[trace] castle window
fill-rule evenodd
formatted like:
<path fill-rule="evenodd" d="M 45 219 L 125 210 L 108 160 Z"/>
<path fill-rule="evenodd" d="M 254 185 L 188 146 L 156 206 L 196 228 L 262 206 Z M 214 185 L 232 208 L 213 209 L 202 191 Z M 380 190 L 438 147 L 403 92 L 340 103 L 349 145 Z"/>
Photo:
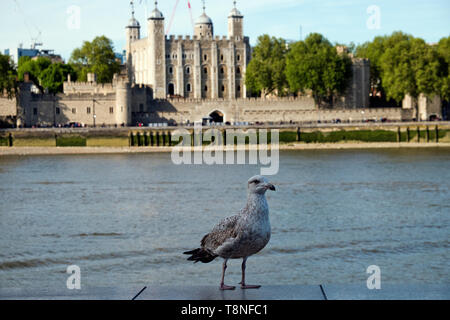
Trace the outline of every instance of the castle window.
<path fill-rule="evenodd" d="M 173 74 L 173 67 L 169 67 L 168 72 L 170 73 L 168 74 Z"/>
<path fill-rule="evenodd" d="M 33 108 L 33 115 L 37 115 L 37 108 Z"/>
<path fill-rule="evenodd" d="M 224 67 L 221 67 L 220 69 L 220 73 L 223 74 L 225 73 Z"/>
<path fill-rule="evenodd" d="M 112 107 L 109 108 L 109 113 L 112 114 L 114 113 L 114 108 Z"/>
<path fill-rule="evenodd" d="M 223 84 L 221 87 L 222 92 L 226 91 L 225 90 L 225 86 Z"/>
<path fill-rule="evenodd" d="M 236 70 L 237 74 L 240 74 L 241 72 L 241 68 L 239 67 L 238 66 Z"/>
<path fill-rule="evenodd" d="M 205 53 L 204 57 L 204 61 L 207 61 L 208 59 L 208 57 Z"/>
<path fill-rule="evenodd" d="M 237 87 L 237 91 L 240 92 L 241 91 L 241 87 L 239 84 Z"/>
<path fill-rule="evenodd" d="M 186 67 L 186 74 L 190 74 L 190 70 L 191 72 L 190 68 L 191 67 Z"/>
<path fill-rule="evenodd" d="M 204 74 L 208 74 L 208 69 L 209 68 L 205 67 L 204 67 L 203 71 L 204 69 Z"/>
<path fill-rule="evenodd" d="M 224 56 L 225 55 L 221 54 L 220 59 L 223 63 L 224 60 Z"/>
<path fill-rule="evenodd" d="M 187 92 L 191 92 L 191 88 L 192 90 L 191 85 L 189 82 L 186 87 Z"/>
<path fill-rule="evenodd" d="M 59 115 L 60 113 L 60 108 L 58 107 L 56 107 L 56 114 Z"/>
<path fill-rule="evenodd" d="M 205 85 L 204 90 L 206 93 L 208 91 L 208 87 L 209 86 Z"/>
<path fill-rule="evenodd" d="M 239 53 L 237 56 L 237 61 L 240 61 L 241 59 L 241 57 Z"/>
<path fill-rule="evenodd" d="M 91 112 L 91 107 L 87 107 L 87 114 L 90 114 Z"/>
<path fill-rule="evenodd" d="M 72 114 L 76 114 L 76 108 L 72 108 Z"/>
<path fill-rule="evenodd" d="M 170 54 L 166 54 L 166 59 L 170 59 Z"/>

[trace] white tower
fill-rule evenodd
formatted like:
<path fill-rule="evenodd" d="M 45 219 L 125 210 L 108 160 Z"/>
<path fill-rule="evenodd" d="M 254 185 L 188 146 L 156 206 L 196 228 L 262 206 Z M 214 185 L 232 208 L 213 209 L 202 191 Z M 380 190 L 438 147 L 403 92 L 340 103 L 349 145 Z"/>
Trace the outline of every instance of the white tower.
<path fill-rule="evenodd" d="M 206 13 L 205 1 L 203 0 L 203 13 L 196 21 L 195 26 L 195 30 L 194 35 L 198 38 L 211 38 L 214 36 L 213 23 L 210 17 L 207 16 Z"/>
<path fill-rule="evenodd" d="M 149 84 L 153 87 L 153 96 L 157 99 L 163 99 L 167 98 L 166 77 L 166 54 L 164 25 L 165 21 L 162 13 L 158 10 L 157 6 L 158 2 L 155 0 L 155 8 L 150 15 L 148 19 L 148 38 L 150 74 Z"/>
<path fill-rule="evenodd" d="M 133 64 L 133 60 L 131 46 L 132 42 L 140 39 L 140 26 L 139 22 L 135 18 L 134 13 L 134 1 L 131 1 L 132 16 L 126 28 L 126 59 L 128 75 L 129 79 L 132 83 L 136 80 L 132 78 L 134 73 L 133 70 L 134 69 Z"/>
<path fill-rule="evenodd" d="M 243 19 L 244 17 L 236 7 L 236 1 L 234 1 L 234 7 L 230 13 L 230 14 L 228 18 L 228 35 L 229 39 L 234 39 L 239 38 L 239 40 L 242 40 L 244 35 L 243 28 Z"/>

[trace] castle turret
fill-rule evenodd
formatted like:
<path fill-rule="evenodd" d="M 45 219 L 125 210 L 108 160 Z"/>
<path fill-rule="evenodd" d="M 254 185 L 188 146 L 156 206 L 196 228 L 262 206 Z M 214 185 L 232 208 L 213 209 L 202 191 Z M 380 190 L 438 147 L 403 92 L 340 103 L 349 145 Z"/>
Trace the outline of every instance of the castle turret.
<path fill-rule="evenodd" d="M 150 69 L 149 83 L 153 88 L 154 98 L 163 99 L 167 97 L 166 78 L 166 48 L 164 26 L 164 17 L 157 7 L 157 1 L 155 1 L 155 8 L 150 15 L 148 19 L 148 25 L 149 59 Z"/>
<path fill-rule="evenodd" d="M 115 124 L 122 125 L 126 126 L 131 124 L 131 110 L 132 98 L 130 86 L 128 79 L 120 78 L 116 77 L 114 81 L 114 84 L 116 88 L 116 93 Z"/>
<path fill-rule="evenodd" d="M 243 29 L 243 20 L 244 16 L 241 13 L 236 7 L 236 1 L 234 1 L 234 7 L 230 13 L 228 19 L 228 35 L 229 39 L 237 39 L 235 38 L 243 39 L 244 34 Z"/>
<path fill-rule="evenodd" d="M 207 16 L 206 11 L 205 3 L 203 0 L 203 14 L 196 20 L 195 25 L 195 33 L 193 34 L 199 38 L 212 38 L 214 35 L 213 23 L 210 17 Z"/>
<path fill-rule="evenodd" d="M 139 22 L 135 19 L 134 13 L 134 3 L 135 2 L 131 1 L 132 12 L 132 16 L 126 28 L 126 59 L 128 74 L 130 81 L 134 82 L 136 80 L 132 78 L 133 72 L 133 63 L 131 46 L 132 42 L 133 42 L 140 39 L 140 26 Z"/>

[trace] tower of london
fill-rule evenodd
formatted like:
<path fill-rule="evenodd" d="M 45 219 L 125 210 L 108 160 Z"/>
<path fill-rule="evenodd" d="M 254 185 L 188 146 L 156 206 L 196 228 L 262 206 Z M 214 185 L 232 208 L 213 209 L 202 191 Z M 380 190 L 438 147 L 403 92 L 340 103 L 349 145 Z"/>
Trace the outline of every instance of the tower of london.
<path fill-rule="evenodd" d="M 142 26 L 135 17 L 133 2 L 130 20 L 125 17 L 126 61 L 121 73 L 116 75 L 110 84 L 97 84 L 95 74 L 89 74 L 87 82 L 74 82 L 69 78 L 64 82 L 63 93 L 51 95 L 33 90 L 33 85 L 27 77 L 21 87 L 18 102 L 0 104 L 5 113 L 16 119 L 17 126 L 63 126 L 69 123 L 78 123 L 90 127 L 103 126 L 170 125 L 190 125 L 196 122 L 204 122 L 237 125 L 244 123 L 294 123 L 341 120 L 349 122 L 383 118 L 394 119 L 413 118 L 411 112 L 397 108 L 369 109 L 370 63 L 367 59 L 352 58 L 352 77 L 344 95 L 338 97 L 332 108 L 320 110 L 311 94 L 282 97 L 248 97 L 245 82 L 246 68 L 251 59 L 250 39 L 244 35 L 244 16 L 238 9 L 235 1 L 228 15 L 228 34 L 224 36 L 215 36 L 213 20 L 208 16 L 204 5 L 202 14 L 195 20 L 194 35 L 178 36 L 168 35 L 164 14 L 158 9 L 157 1 L 147 20 L 147 37 L 141 37 Z"/>
<path fill-rule="evenodd" d="M 250 49 L 249 38 L 244 36 L 244 17 L 236 7 L 236 2 L 228 16 L 228 35 L 220 37 L 214 34 L 214 27 L 212 19 L 207 15 L 205 5 L 203 9 L 203 14 L 196 20 L 195 25 L 194 35 L 180 36 L 166 36 L 164 15 L 159 10 L 155 1 L 155 8 L 148 17 L 147 26 L 148 38 L 141 38 L 141 26 L 134 16 L 134 11 L 126 29 L 127 40 L 126 45 L 127 69 L 130 82 L 140 85 L 152 86 L 155 99 L 165 99 L 169 97 L 176 97 L 200 99 L 233 99 L 246 97 L 246 90 L 244 82 L 244 76 L 250 57 Z"/>

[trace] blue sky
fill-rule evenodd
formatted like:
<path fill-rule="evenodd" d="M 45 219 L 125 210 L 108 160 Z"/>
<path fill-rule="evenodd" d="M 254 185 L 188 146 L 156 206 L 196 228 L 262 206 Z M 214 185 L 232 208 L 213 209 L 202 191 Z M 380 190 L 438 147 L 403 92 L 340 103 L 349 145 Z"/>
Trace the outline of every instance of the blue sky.
<path fill-rule="evenodd" d="M 441 38 L 450 35 L 450 0 L 444 0 L 321 0 L 239 0 L 236 4 L 245 17 L 245 33 L 254 45 L 258 36 L 265 33 L 275 36 L 295 40 L 299 39 L 301 25 L 303 37 L 312 32 L 323 33 L 331 42 L 348 43 L 353 42 L 357 44 L 372 40 L 375 36 L 389 34 L 397 29 L 422 38 L 429 42 L 436 42 Z M 17 47 L 19 43 L 23 43 L 24 47 L 29 47 L 33 38 L 41 32 L 39 39 L 44 43 L 44 48 L 53 49 L 67 60 L 73 49 L 80 46 L 84 40 L 91 40 L 98 35 L 105 35 L 114 41 L 116 51 L 122 51 L 125 44 L 125 27 L 130 17 L 129 0 L 1 0 L 0 23 L 2 32 L 0 43 L 0 50 Z M 233 0 L 210 1 L 206 0 L 207 13 L 213 20 L 216 35 L 227 35 L 227 16 L 233 5 Z M 192 34 L 192 27 L 186 0 L 180 0 L 171 29 L 170 34 L 181 35 Z M 166 18 L 166 27 L 169 22 L 176 0 L 160 0 L 158 6 Z M 136 0 L 136 17 L 141 24 L 143 36 L 146 36 L 145 1 L 141 4 Z M 380 28 L 368 28 L 367 22 L 374 13 L 367 10 L 372 6 L 379 8 Z M 67 11 L 72 5 L 80 8 L 80 20 L 79 28 L 68 28 L 68 22 L 73 22 L 73 14 Z M 198 0 L 190 0 L 195 20 L 202 12 L 202 2 Z M 154 8 L 154 1 L 148 0 L 148 12 Z"/>

